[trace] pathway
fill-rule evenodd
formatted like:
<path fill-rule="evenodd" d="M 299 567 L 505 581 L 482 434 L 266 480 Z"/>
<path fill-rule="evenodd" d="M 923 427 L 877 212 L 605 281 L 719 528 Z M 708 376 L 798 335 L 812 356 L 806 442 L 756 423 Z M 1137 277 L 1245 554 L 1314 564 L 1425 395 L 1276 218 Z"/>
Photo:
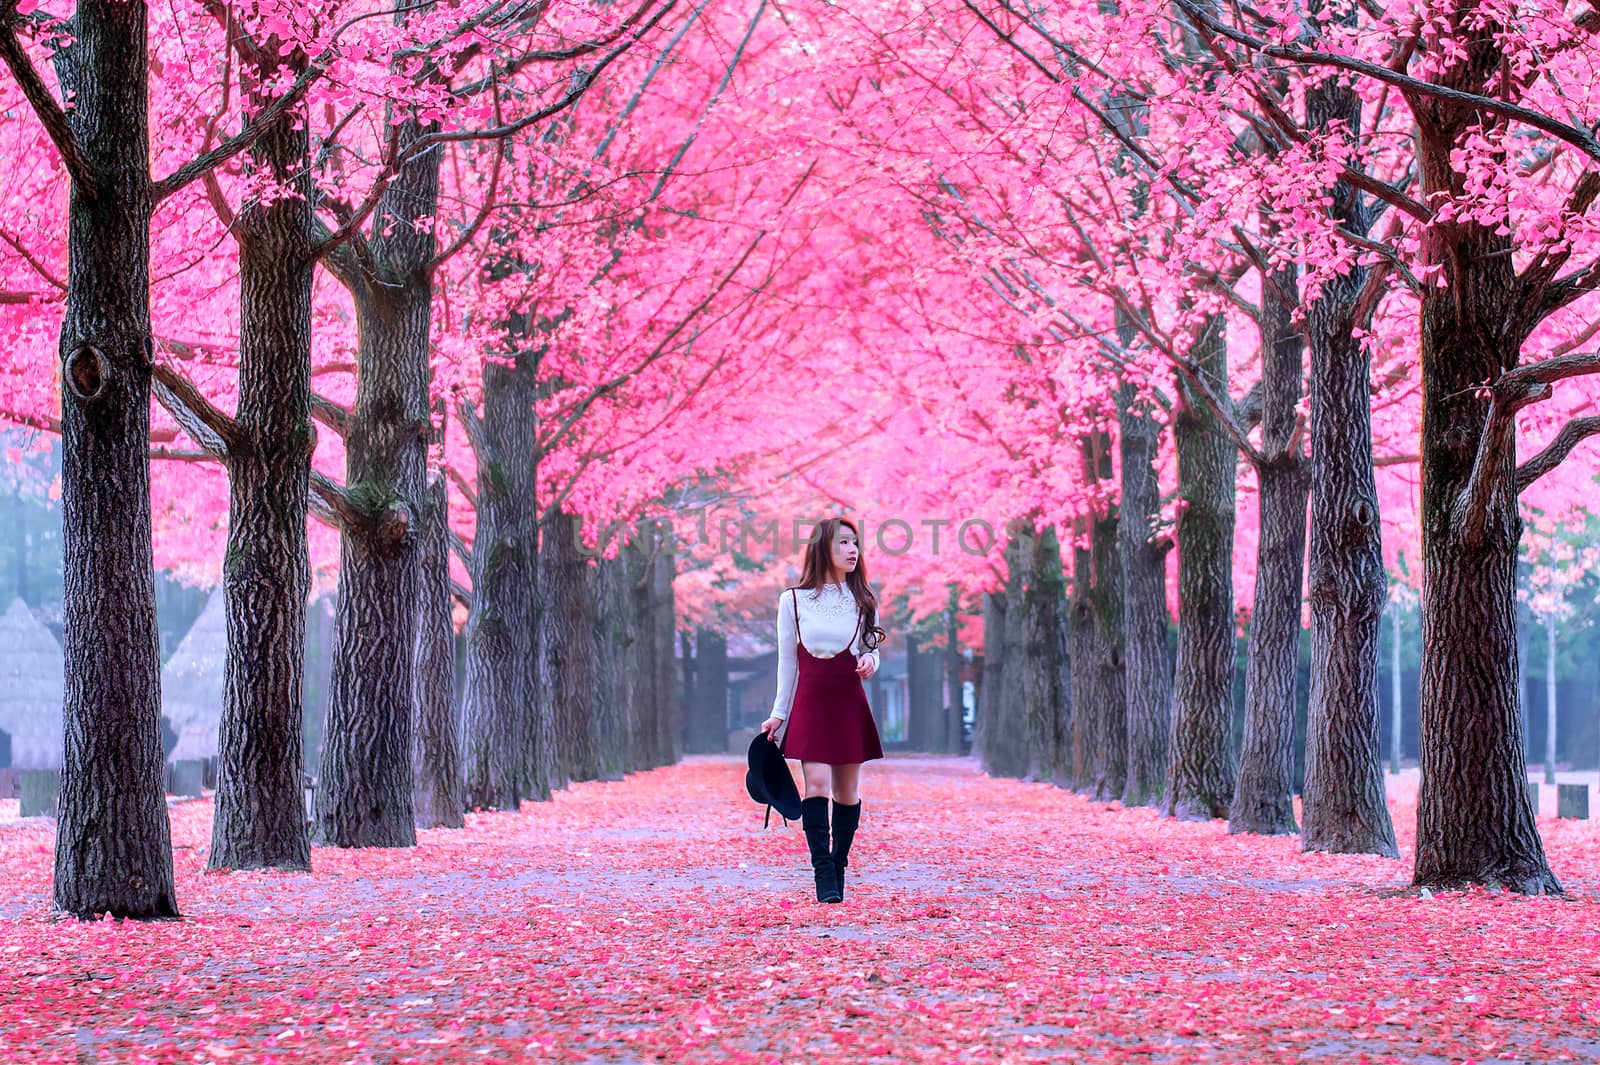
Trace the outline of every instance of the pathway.
<path fill-rule="evenodd" d="M 315 874 L 204 874 L 210 801 L 173 807 L 181 924 L 47 921 L 50 828 L 40 821 L 0 823 L 0 863 L 11 889 L 0 906 L 0 1031 L 7 1061 L 921 1061 L 1424 1061 L 1535 1062 L 1600 1058 L 1600 880 L 1595 879 L 1598 823 L 1540 821 L 1570 900 L 1524 899 L 1478 892 L 1425 899 L 1402 893 L 1410 861 L 1299 854 L 1296 840 L 1228 837 L 1222 824 L 1178 824 L 1038 785 L 985 779 L 968 760 L 898 757 L 868 768 L 865 814 L 843 906 L 816 905 L 798 825 L 762 827 L 734 758 L 702 758 L 617 783 L 583 784 L 515 814 L 474 815 L 463 832 L 428 832 L 414 851 L 314 852 Z M 1396 819 L 1408 844 L 1413 813 L 1401 794 Z"/>

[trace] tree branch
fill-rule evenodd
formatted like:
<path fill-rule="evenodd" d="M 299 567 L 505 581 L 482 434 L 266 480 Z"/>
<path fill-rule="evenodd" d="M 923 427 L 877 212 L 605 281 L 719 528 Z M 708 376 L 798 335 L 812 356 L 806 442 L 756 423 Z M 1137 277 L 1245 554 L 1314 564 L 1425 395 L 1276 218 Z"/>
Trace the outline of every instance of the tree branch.
<path fill-rule="evenodd" d="M 152 388 L 156 398 L 178 423 L 185 433 L 202 449 L 226 464 L 238 443 L 238 424 L 208 401 L 185 376 L 168 366 L 158 363 L 152 369 Z"/>
<path fill-rule="evenodd" d="M 1475 546 L 1481 542 L 1498 479 L 1514 445 L 1516 412 L 1553 394 L 1554 383 L 1567 378 L 1600 372 L 1600 353 L 1554 357 L 1518 367 L 1502 374 L 1490 387 L 1490 408 L 1469 479 L 1457 500 L 1453 511 L 1466 543 Z M 1558 454 L 1556 450 L 1571 423 L 1552 444 L 1513 475 L 1518 493 L 1523 486 L 1523 470 L 1527 470 L 1528 484 L 1559 464 L 1583 436 L 1573 440 Z"/>
<path fill-rule="evenodd" d="M 97 193 L 98 184 L 96 173 L 71 129 L 66 113 L 54 97 L 25 52 L 13 26 L 0 23 L 0 61 L 4 62 L 54 145 L 75 185 L 83 195 L 92 199 Z"/>
<path fill-rule="evenodd" d="M 1515 120 L 1569 143 L 1593 159 L 1600 161 L 1600 141 L 1589 131 L 1563 123 L 1541 112 L 1506 101 L 1441 85 L 1395 71 L 1381 64 L 1343 55 L 1301 48 L 1297 45 L 1274 45 L 1221 22 L 1194 0 L 1174 0 L 1177 6 L 1194 26 L 1232 41 L 1254 52 L 1291 63 L 1330 67 L 1362 75 L 1412 94 L 1445 100 Z"/>
<path fill-rule="evenodd" d="M 447 465 L 445 468 L 447 476 L 457 489 L 469 506 L 476 510 L 478 505 L 477 495 L 473 487 L 455 467 Z M 473 448 L 476 452 L 476 444 Z"/>
<path fill-rule="evenodd" d="M 1556 436 L 1544 449 L 1516 469 L 1516 491 L 1520 494 L 1538 479 L 1556 468 L 1578 444 L 1588 437 L 1600 434 L 1600 416 L 1576 417 L 1566 423 Z"/>
<path fill-rule="evenodd" d="M 348 439 L 352 417 L 351 413 L 344 407 L 313 392 L 311 399 L 311 413 L 314 419 L 326 426 L 342 439 Z"/>

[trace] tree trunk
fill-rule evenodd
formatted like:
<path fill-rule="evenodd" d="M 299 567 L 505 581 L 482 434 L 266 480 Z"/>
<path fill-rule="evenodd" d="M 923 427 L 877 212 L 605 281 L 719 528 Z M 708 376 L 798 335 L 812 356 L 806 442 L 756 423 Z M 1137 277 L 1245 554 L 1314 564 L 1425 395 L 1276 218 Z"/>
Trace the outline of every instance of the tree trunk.
<path fill-rule="evenodd" d="M 1424 251 L 1445 280 L 1445 287 L 1427 286 L 1421 299 L 1423 408 L 1421 441 L 1423 590 L 1420 722 L 1422 780 L 1418 798 L 1416 885 L 1499 883 L 1524 894 L 1561 891 L 1547 863 L 1526 792 L 1526 767 L 1517 694 L 1515 575 L 1521 524 L 1517 509 L 1514 439 L 1493 476 L 1481 532 L 1473 529 L 1456 513 L 1484 433 L 1490 403 L 1481 386 L 1515 364 L 1528 327 L 1525 298 L 1514 271 L 1512 238 L 1471 219 L 1460 219 L 1435 237 Z M 1413 99 L 1424 202 L 1458 194 L 1462 180 L 1451 158 L 1461 136 L 1491 118 L 1474 108 L 1432 99 Z M 1490 25 L 1473 31 L 1465 54 L 1441 77 L 1448 86 L 1476 92 L 1493 91 L 1504 65 Z"/>
<path fill-rule="evenodd" d="M 63 90 L 73 102 L 66 118 L 99 187 L 92 193 L 73 185 L 69 201 L 69 255 L 67 303 L 60 340 L 63 462 L 61 484 L 64 555 L 64 760 L 57 817 L 53 898 L 54 908 L 84 919 L 107 913 L 123 917 L 156 918 L 177 916 L 168 816 L 163 793 L 159 643 L 152 564 L 148 454 L 151 341 L 149 305 L 149 226 L 152 207 L 148 150 L 146 8 L 142 0 L 80 0 L 72 25 L 72 42 L 56 55 Z"/>
<path fill-rule="evenodd" d="M 434 471 L 429 478 L 425 510 L 421 518 L 419 602 L 419 615 L 414 658 L 414 703 L 417 714 L 413 735 L 414 818 L 418 828 L 463 828 L 462 769 L 453 695 L 453 664 L 454 631 L 449 568 L 448 525 L 448 491 L 442 471 Z"/>
<path fill-rule="evenodd" d="M 1104 631 L 1097 621 L 1095 609 L 1092 535 L 1094 527 L 1092 518 L 1079 518 L 1079 533 L 1073 547 L 1073 579 L 1069 605 L 1071 650 L 1070 667 L 1073 709 L 1071 744 L 1072 787 L 1086 794 L 1099 795 L 1105 779 L 1104 760 L 1110 746 L 1103 739 L 1107 709 L 1095 674 L 1102 664 Z"/>
<path fill-rule="evenodd" d="M 658 648 L 653 619 L 652 599 L 654 551 L 659 533 L 653 526 L 641 524 L 639 534 L 625 546 L 631 641 L 629 658 L 633 684 L 629 728 L 634 738 L 634 770 L 647 770 L 667 763 L 660 749 L 661 730 L 657 726 L 656 719 L 658 704 L 654 689 L 660 672 L 655 665 Z"/>
<path fill-rule="evenodd" d="M 465 800 L 470 808 L 515 810 L 532 789 L 525 777 L 530 680 L 528 670 L 532 656 L 530 586 L 532 579 L 531 544 L 522 533 L 530 526 L 531 488 L 528 479 L 534 447 L 531 378 L 525 366 L 491 361 L 483 369 L 483 417 L 479 422 L 469 409 L 462 412 L 477 461 L 476 525 L 472 556 L 472 599 L 467 628 L 466 673 L 462 699 Z"/>
<path fill-rule="evenodd" d="M 964 711 L 962 673 L 963 660 L 960 648 L 958 624 L 959 601 L 957 589 L 952 585 L 950 601 L 945 613 L 945 676 L 946 700 L 937 750 L 943 754 L 961 754 Z"/>
<path fill-rule="evenodd" d="M 411 846 L 415 844 L 411 757 L 413 706 L 412 658 L 418 603 L 417 521 L 424 489 L 430 360 L 432 219 L 436 213 L 440 152 L 430 150 L 404 165 L 387 189 L 372 221 L 371 256 L 385 277 L 353 286 L 358 326 L 358 388 L 347 439 L 346 492 L 358 512 L 343 521 L 335 661 L 325 747 L 316 805 L 319 838 L 338 846 Z M 402 154 L 427 131 L 415 118 L 400 123 L 399 149 Z"/>
<path fill-rule="evenodd" d="M 595 586 L 596 628 L 597 700 L 602 779 L 619 780 L 635 766 L 629 712 L 631 706 L 633 671 L 630 659 L 631 634 L 628 619 L 626 588 L 626 562 L 620 554 L 614 558 L 598 558 L 592 574 Z"/>
<path fill-rule="evenodd" d="M 1403 716 L 1401 668 L 1402 664 L 1402 620 L 1400 607 L 1397 602 L 1393 608 L 1391 629 L 1392 641 L 1391 702 L 1391 772 L 1396 776 L 1401 772 L 1402 752 L 1402 730 Z"/>
<path fill-rule="evenodd" d="M 1004 590 L 983 595 L 983 617 L 984 645 L 978 694 L 978 707 L 974 727 L 973 746 L 982 762 L 987 766 L 991 732 L 1001 727 L 1003 711 L 1001 704 L 1006 657 L 1005 636 L 1008 600 Z"/>
<path fill-rule="evenodd" d="M 1529 657 L 1530 638 L 1533 627 L 1533 617 L 1525 595 L 1528 591 L 1532 568 L 1530 563 L 1524 559 L 1519 558 L 1517 569 L 1518 598 L 1516 611 L 1517 631 L 1518 699 L 1522 731 L 1526 742 L 1531 733 L 1530 707 L 1531 703 Z M 1529 752 L 1525 748 L 1524 757 L 1528 757 Z"/>
<path fill-rule="evenodd" d="M 1262 454 L 1267 460 L 1257 471 L 1259 486 L 1259 535 L 1256 585 L 1247 656 L 1244 730 L 1238 780 L 1229 813 L 1231 833 L 1285 834 L 1296 831 L 1293 807 L 1296 688 L 1306 536 L 1307 499 L 1310 471 L 1299 441 L 1298 408 L 1304 374 L 1302 337 L 1291 321 L 1298 301 L 1296 272 L 1291 268 L 1275 272 L 1262 301 Z"/>
<path fill-rule="evenodd" d="M 310 581 L 306 526 L 313 437 L 310 408 L 312 236 L 311 187 L 305 114 L 299 107 L 271 124 L 251 149 L 253 171 L 290 193 L 272 198 L 251 198 L 241 209 L 234 227 L 240 247 L 239 397 L 228 461 L 230 492 L 228 545 L 223 570 L 227 639 L 223 706 L 218 732 L 218 777 L 209 868 L 309 868 L 302 748 L 305 613 Z M 283 72 L 296 75 L 302 63 L 283 63 Z"/>
<path fill-rule="evenodd" d="M 1236 449 L 1204 402 L 1180 382 L 1180 403 L 1175 422 L 1181 507 L 1176 532 L 1179 561 L 1179 639 L 1175 680 L 1171 759 L 1164 813 L 1182 819 L 1208 819 L 1226 816 L 1234 790 L 1234 765 L 1231 741 L 1235 647 L 1231 562 L 1233 541 Z M 1222 318 L 1212 318 L 1195 344 L 1193 355 L 1198 372 L 1217 396 L 1226 396 L 1227 358 Z"/>
<path fill-rule="evenodd" d="M 1367 268 L 1353 264 L 1349 271 L 1326 281 L 1322 296 L 1306 310 L 1311 360 L 1312 517 L 1309 563 L 1309 597 L 1312 628 L 1302 832 L 1302 849 L 1338 853 L 1368 853 L 1399 857 L 1383 784 L 1377 693 L 1378 639 L 1387 583 L 1382 561 L 1378 502 L 1372 460 L 1369 391 L 1370 359 L 1356 335 L 1355 303 L 1367 282 Z M 1347 87 L 1330 78 L 1307 92 L 1308 123 L 1323 131 L 1338 121 L 1354 132 L 1360 129 L 1360 98 Z M 1333 186 L 1334 214 L 1345 225 L 1363 228 L 1367 214 L 1351 186 L 1342 181 Z"/>
<path fill-rule="evenodd" d="M 557 779 L 551 783 L 563 786 L 570 782 L 596 779 L 600 774 L 595 699 L 596 694 L 593 649 L 594 608 L 590 600 L 587 573 L 588 563 L 579 534 L 579 519 L 575 515 L 557 511 L 545 524 L 539 552 L 541 601 L 540 652 L 542 692 L 555 718 L 557 745 Z"/>
<path fill-rule="evenodd" d="M 659 764 L 670 765 L 680 761 L 683 712 L 678 696 L 678 664 L 673 649 L 676 619 L 673 583 L 675 578 L 675 556 L 670 525 L 664 522 L 658 530 L 658 547 L 652 567 L 651 617 L 656 645 L 653 666 L 657 672 L 654 690 Z"/>
<path fill-rule="evenodd" d="M 1072 706 L 1067 648 L 1066 589 L 1060 546 L 1054 526 L 1046 526 L 1032 540 L 1027 585 L 1024 595 L 1026 664 L 1024 679 L 1024 760 L 1026 777 L 1070 787 Z"/>
<path fill-rule="evenodd" d="M 1555 770 L 1557 753 L 1557 622 L 1553 612 L 1545 618 L 1547 645 L 1546 668 L 1546 725 L 1544 771 L 1545 784 L 1556 784 Z"/>
<path fill-rule="evenodd" d="M 726 638 L 720 631 L 704 626 L 697 628 L 695 643 L 697 650 L 689 723 L 689 742 L 685 749 L 690 753 L 725 753 L 728 741 L 728 675 Z"/>
<path fill-rule="evenodd" d="M 1012 522 L 1005 550 L 1007 578 L 1004 595 L 1003 631 L 1001 635 L 1001 653 L 1005 662 L 999 671 L 994 704 L 995 714 L 985 722 L 981 755 L 985 771 L 994 776 L 1020 777 L 1026 774 L 1028 766 L 1025 745 L 1025 678 L 1028 667 L 1026 637 L 1025 570 L 1032 539 L 1023 522 Z"/>
<path fill-rule="evenodd" d="M 1121 467 L 1121 497 L 1116 542 L 1123 597 L 1127 768 L 1122 800 L 1126 806 L 1158 806 L 1163 800 L 1169 767 L 1172 702 L 1172 673 L 1167 641 L 1168 618 L 1164 548 L 1156 543 L 1154 524 L 1160 508 L 1159 484 L 1155 468 L 1161 427 L 1148 400 L 1139 399 L 1135 386 L 1124 382 L 1117 390 Z"/>

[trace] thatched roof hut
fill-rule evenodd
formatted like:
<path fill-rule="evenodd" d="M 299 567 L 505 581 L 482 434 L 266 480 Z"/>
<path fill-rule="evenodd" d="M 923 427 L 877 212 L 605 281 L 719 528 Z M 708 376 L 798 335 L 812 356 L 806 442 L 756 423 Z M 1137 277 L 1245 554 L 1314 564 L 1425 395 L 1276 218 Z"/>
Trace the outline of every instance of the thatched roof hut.
<path fill-rule="evenodd" d="M 176 745 L 167 760 L 215 758 L 218 750 L 218 729 L 223 705 L 225 660 L 227 649 L 226 622 L 222 589 L 214 590 L 204 608 L 163 669 L 162 678 L 163 713 L 178 736 Z"/>
<path fill-rule="evenodd" d="M 0 729 L 10 736 L 11 766 L 21 769 L 61 769 L 64 749 L 63 716 L 64 665 L 61 647 L 48 629 L 38 621 L 21 599 L 14 599 L 0 620 Z"/>

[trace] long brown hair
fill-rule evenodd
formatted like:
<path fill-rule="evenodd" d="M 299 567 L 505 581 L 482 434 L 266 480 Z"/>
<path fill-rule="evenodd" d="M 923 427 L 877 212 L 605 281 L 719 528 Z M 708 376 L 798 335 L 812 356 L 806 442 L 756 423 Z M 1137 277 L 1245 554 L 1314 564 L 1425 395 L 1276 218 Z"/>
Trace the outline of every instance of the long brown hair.
<path fill-rule="evenodd" d="M 856 534 L 858 545 L 858 559 L 856 568 L 845 575 L 846 586 L 852 593 L 863 621 L 863 646 L 869 650 L 875 650 L 886 636 L 886 631 L 877 626 L 877 599 L 867 580 L 865 559 L 856 523 L 844 518 L 827 518 L 817 524 L 808 543 L 798 589 L 819 590 L 833 571 L 832 544 L 841 526 Z"/>

